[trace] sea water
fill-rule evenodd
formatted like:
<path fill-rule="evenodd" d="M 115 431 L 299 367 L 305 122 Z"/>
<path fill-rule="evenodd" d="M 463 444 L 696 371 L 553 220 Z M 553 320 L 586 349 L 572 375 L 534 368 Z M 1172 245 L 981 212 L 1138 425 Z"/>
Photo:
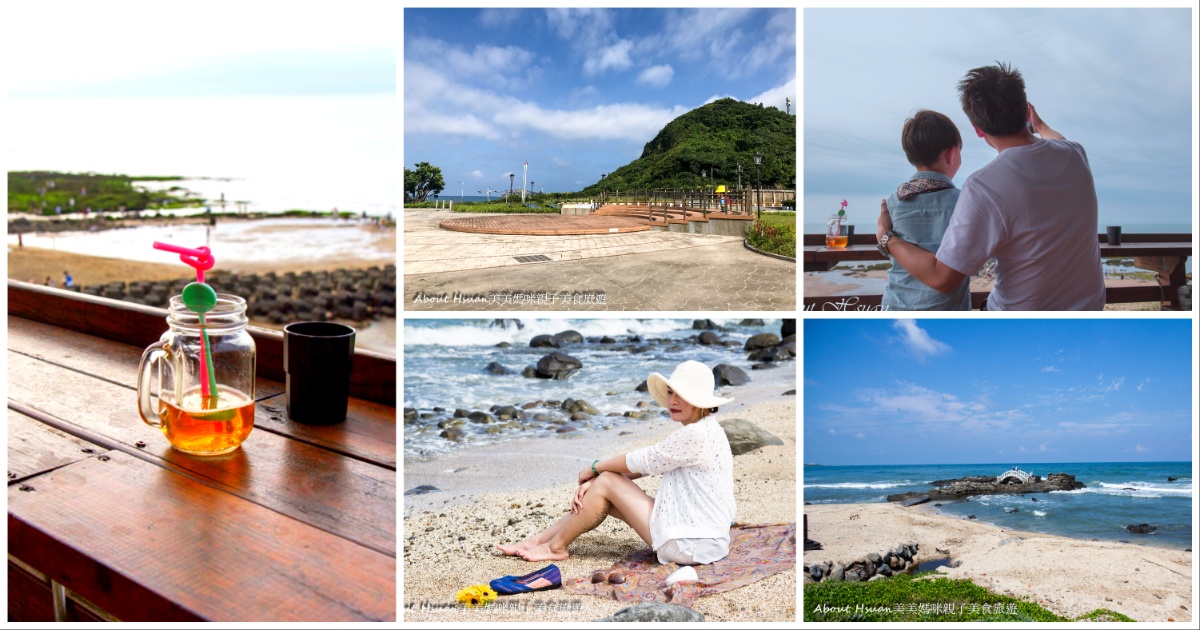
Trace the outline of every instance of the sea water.
<path fill-rule="evenodd" d="M 1021 465 L 1022 470 L 1045 477 L 1050 473 L 1065 472 L 1087 487 L 1081 490 L 1023 494 L 974 496 L 965 501 L 931 501 L 928 505 L 940 502 L 937 512 L 959 518 L 975 515 L 976 520 L 1008 529 L 1029 531 L 1089 540 L 1122 541 L 1182 549 L 1192 547 L 1192 462 L 1109 463 L 1046 463 Z M 970 476 L 998 476 L 1011 467 L 1001 464 L 956 464 L 948 465 L 876 466 L 805 466 L 803 500 L 807 503 L 876 503 L 886 501 L 886 495 L 933 490 L 929 482 Z M 1126 524 L 1152 524 L 1158 529 L 1149 535 L 1127 532 Z"/>
<path fill-rule="evenodd" d="M 660 413 L 660 407 L 645 405 L 653 400 L 648 393 L 634 391 L 653 371 L 668 377 L 678 364 L 688 359 L 700 361 L 711 367 L 724 363 L 738 367 L 755 378 L 743 347 L 749 336 L 765 332 L 780 333 L 780 320 L 765 320 L 764 325 L 740 326 L 740 320 L 713 320 L 727 328 L 716 332 L 729 346 L 704 346 L 693 341 L 701 331 L 692 329 L 693 319 L 523 319 L 521 329 L 510 319 L 503 328 L 491 320 L 407 320 L 403 330 L 404 366 L 403 407 L 427 415 L 405 423 L 404 446 L 406 457 L 429 457 L 474 445 L 550 435 L 553 427 L 542 426 L 532 430 L 510 429 L 487 434 L 492 424 L 465 422 L 459 427 L 467 433 L 461 443 L 441 437 L 438 423 L 447 420 L 455 409 L 486 412 L 494 405 L 508 406 L 548 400 L 582 399 L 600 411 L 585 423 L 571 422 L 581 437 L 595 431 L 618 430 L 627 423 L 646 422 L 623 417 L 625 411 Z M 584 367 L 564 381 L 522 377 L 519 372 L 556 350 L 581 360 Z M 586 338 L 611 337 L 619 343 L 609 344 L 589 342 L 559 348 L 530 348 L 530 340 L 538 334 L 554 334 L 573 329 Z M 483 370 L 494 361 L 517 373 L 509 375 L 492 375 Z M 561 410 L 539 407 L 525 412 L 565 415 Z M 436 406 L 446 411 L 432 412 Z"/>

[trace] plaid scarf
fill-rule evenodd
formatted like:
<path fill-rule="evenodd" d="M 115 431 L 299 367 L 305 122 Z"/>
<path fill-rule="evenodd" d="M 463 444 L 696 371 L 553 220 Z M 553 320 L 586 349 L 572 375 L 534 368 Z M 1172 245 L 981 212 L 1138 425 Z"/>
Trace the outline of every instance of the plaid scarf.
<path fill-rule="evenodd" d="M 922 193 L 931 192 L 952 188 L 955 187 L 951 184 L 940 180 L 929 178 L 916 178 L 900 185 L 897 191 L 898 198 L 903 201 L 908 200 Z"/>

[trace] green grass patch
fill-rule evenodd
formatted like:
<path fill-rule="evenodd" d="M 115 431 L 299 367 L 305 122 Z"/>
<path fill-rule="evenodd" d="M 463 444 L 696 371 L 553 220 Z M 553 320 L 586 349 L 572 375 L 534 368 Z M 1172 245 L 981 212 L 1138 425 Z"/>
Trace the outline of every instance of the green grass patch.
<path fill-rule="evenodd" d="M 1080 616 L 1075 621 L 1113 622 L 1135 622 L 1135 620 L 1123 614 L 1107 609 L 1101 608 Z"/>
<path fill-rule="evenodd" d="M 756 220 L 746 233 L 746 239 L 749 245 L 758 250 L 792 258 L 796 258 L 796 218 L 795 213 L 781 213 L 777 214 L 763 214 L 760 219 Z"/>
<path fill-rule="evenodd" d="M 804 586 L 804 621 L 895 621 L 918 622 L 943 621 L 965 622 L 978 621 L 1070 621 L 1034 603 L 994 593 L 965 579 L 929 578 L 918 579 L 923 575 L 929 576 L 931 572 L 915 575 L 900 575 L 873 582 L 855 582 L 827 581 Z"/>
<path fill-rule="evenodd" d="M 455 203 L 451 209 L 455 212 L 484 213 L 560 213 L 559 208 L 542 204 L 530 203 L 523 205 L 516 202 L 507 204 L 502 202 L 473 202 Z M 433 207 L 433 204 L 406 204 L 406 207 Z"/>

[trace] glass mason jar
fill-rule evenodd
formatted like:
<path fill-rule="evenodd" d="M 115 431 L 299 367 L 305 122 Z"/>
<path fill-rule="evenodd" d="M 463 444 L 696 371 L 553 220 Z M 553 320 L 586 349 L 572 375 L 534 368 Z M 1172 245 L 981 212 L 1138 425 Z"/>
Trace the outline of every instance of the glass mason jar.
<path fill-rule="evenodd" d="M 849 237 L 849 226 L 847 217 L 836 214 L 832 214 L 827 222 L 826 241 L 827 247 L 844 248 L 848 245 Z"/>
<path fill-rule="evenodd" d="M 167 321 L 169 328 L 159 341 L 146 349 L 141 359 L 137 387 L 140 414 L 145 423 L 160 429 L 173 447 L 184 452 L 200 455 L 218 455 L 238 449 L 254 427 L 256 350 L 253 339 L 246 330 L 247 321 L 245 300 L 234 295 L 218 294 L 214 308 L 202 316 L 188 309 L 179 294 L 170 299 Z"/>

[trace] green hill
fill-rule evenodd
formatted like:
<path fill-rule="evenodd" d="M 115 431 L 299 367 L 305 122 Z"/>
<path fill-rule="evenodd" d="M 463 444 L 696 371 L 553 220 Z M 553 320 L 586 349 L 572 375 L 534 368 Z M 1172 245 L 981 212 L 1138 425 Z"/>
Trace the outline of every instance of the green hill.
<path fill-rule="evenodd" d="M 738 181 L 737 167 L 740 162 L 742 187 L 753 187 L 755 177 L 754 152 L 761 152 L 764 156 L 761 168 L 762 188 L 794 188 L 796 172 L 796 117 L 776 109 L 726 98 L 715 101 L 684 114 L 669 123 L 645 146 L 641 157 L 609 174 L 603 181 L 584 188 L 581 193 L 598 194 L 602 185 L 606 191 L 657 188 L 695 188 L 720 185 L 736 186 Z M 707 171 L 707 178 L 702 178 L 701 171 Z"/>

